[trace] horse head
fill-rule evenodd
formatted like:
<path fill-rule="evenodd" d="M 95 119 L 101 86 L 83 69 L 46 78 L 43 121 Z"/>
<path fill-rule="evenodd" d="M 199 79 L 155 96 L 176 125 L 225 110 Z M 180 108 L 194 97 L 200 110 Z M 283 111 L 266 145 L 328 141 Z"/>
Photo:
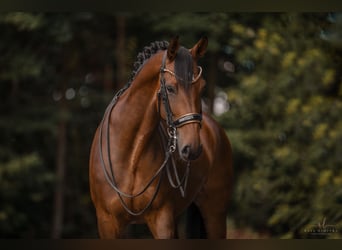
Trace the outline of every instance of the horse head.
<path fill-rule="evenodd" d="M 200 134 L 202 116 L 201 101 L 201 93 L 205 85 L 205 82 L 202 76 L 202 68 L 197 63 L 199 58 L 205 54 L 208 43 L 208 39 L 205 37 L 201 38 L 190 50 L 180 46 L 178 37 L 171 40 L 163 58 L 160 77 L 161 87 L 160 92 L 163 98 L 164 108 L 161 109 L 161 115 L 167 122 L 168 128 L 173 136 L 177 139 L 177 146 L 180 157 L 185 161 L 194 160 L 198 158 L 202 150 Z"/>

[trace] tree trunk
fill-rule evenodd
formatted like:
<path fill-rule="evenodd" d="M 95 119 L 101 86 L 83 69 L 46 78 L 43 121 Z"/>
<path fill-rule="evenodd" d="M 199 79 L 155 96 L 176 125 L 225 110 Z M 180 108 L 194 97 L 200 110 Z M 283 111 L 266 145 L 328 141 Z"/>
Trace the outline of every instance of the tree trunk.
<path fill-rule="evenodd" d="M 58 126 L 57 137 L 56 163 L 56 181 L 54 203 L 54 208 L 52 225 L 52 229 L 51 238 L 56 239 L 61 238 L 63 226 L 64 208 L 64 192 L 66 161 L 66 157 L 67 135 L 67 121 L 66 116 L 68 111 L 67 106 L 67 100 L 63 97 L 60 101 L 60 118 Z M 66 93 L 64 89 L 63 94 Z"/>
<path fill-rule="evenodd" d="M 215 97 L 215 87 L 217 83 L 217 53 L 213 52 L 209 54 L 209 59 L 208 78 L 207 84 L 208 86 L 208 100 L 209 100 L 208 104 L 208 108 L 211 113 L 213 113 L 213 105 Z"/>
<path fill-rule="evenodd" d="M 116 49 L 116 64 L 117 68 L 116 77 L 116 85 L 117 89 L 118 89 L 122 88 L 125 84 L 126 80 L 126 60 L 125 45 L 126 35 L 125 31 L 126 17 L 122 15 L 117 15 L 116 21 L 117 25 Z"/>

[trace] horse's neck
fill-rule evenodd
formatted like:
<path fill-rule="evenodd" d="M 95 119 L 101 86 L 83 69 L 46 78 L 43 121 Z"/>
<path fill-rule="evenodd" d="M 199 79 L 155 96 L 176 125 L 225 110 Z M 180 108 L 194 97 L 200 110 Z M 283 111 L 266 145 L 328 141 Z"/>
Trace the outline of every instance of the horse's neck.
<path fill-rule="evenodd" d="M 134 169 L 142 158 L 146 156 L 146 152 L 158 150 L 158 132 L 158 126 L 160 119 L 157 110 L 157 97 L 156 93 L 159 85 L 157 81 L 151 82 L 141 82 L 138 77 L 132 84 L 120 98 L 116 106 L 113 110 L 111 121 L 112 130 L 118 132 L 113 132 L 111 138 L 111 144 L 113 149 L 113 161 L 119 164 L 124 164 L 125 169 L 133 168 Z"/>

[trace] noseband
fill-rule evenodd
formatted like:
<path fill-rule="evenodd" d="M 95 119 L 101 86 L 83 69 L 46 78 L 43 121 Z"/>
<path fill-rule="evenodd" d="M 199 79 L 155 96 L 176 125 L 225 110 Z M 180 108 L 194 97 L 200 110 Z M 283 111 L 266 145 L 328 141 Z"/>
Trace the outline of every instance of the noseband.
<path fill-rule="evenodd" d="M 169 101 L 168 94 L 167 95 L 165 76 L 164 77 L 165 72 L 167 72 L 179 79 L 176 74 L 172 71 L 166 68 L 166 58 L 167 52 L 166 50 L 163 56 L 162 63 L 160 71 L 161 75 L 160 84 L 160 90 L 158 93 L 158 102 L 160 98 L 161 97 L 166 113 L 166 122 L 167 124 L 170 137 L 175 137 L 176 135 L 176 129 L 187 124 L 194 123 L 198 123 L 201 125 L 202 118 L 202 114 L 200 113 L 189 113 L 181 116 L 174 120 L 173 119 L 173 115 Z M 200 77 L 202 72 L 202 68 L 198 65 L 199 71 L 198 75 L 194 78 L 194 76 L 191 83 L 193 84 L 193 83 L 197 82 Z M 170 131 L 172 131 L 171 133 L 170 135 Z"/>

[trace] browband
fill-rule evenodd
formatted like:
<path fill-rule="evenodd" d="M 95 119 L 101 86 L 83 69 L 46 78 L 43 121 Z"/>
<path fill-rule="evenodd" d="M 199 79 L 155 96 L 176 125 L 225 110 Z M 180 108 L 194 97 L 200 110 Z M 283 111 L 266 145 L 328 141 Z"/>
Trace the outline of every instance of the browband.
<path fill-rule="evenodd" d="M 199 72 L 197 76 L 196 77 L 196 78 L 193 77 L 191 84 L 192 82 L 192 84 L 198 81 L 198 80 L 201 76 L 202 72 L 202 68 L 201 66 L 197 66 L 199 70 Z M 181 79 L 181 78 L 177 76 L 174 72 L 166 68 L 164 68 L 163 67 L 162 72 L 167 72 L 174 76 L 175 77 L 179 79 Z"/>

